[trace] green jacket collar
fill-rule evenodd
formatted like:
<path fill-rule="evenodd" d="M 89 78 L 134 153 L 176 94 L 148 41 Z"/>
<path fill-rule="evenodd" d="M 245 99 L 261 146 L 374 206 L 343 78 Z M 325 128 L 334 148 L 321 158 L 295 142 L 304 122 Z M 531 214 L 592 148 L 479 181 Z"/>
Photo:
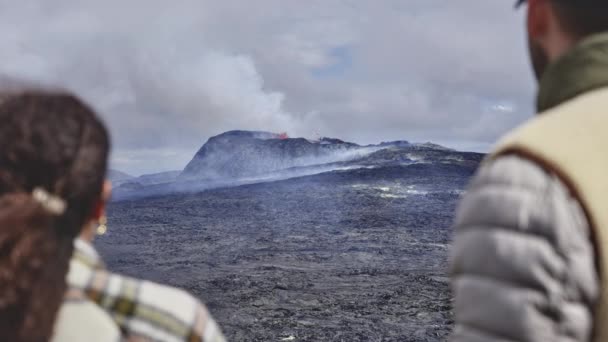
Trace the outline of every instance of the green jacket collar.
<path fill-rule="evenodd" d="M 543 112 L 574 98 L 584 93 L 608 86 L 608 33 L 603 33 L 591 37 L 585 40 L 550 66 L 541 80 L 537 106 L 539 112 Z"/>

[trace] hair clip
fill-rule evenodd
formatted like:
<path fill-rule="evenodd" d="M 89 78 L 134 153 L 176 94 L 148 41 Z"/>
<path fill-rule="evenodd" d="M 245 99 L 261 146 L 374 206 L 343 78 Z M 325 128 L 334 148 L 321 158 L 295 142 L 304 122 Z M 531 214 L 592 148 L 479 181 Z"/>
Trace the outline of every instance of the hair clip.
<path fill-rule="evenodd" d="M 58 216 L 64 214 L 67 208 L 67 205 L 65 201 L 60 198 L 56 196 L 51 194 L 44 189 L 38 187 L 33 190 L 32 195 L 35 200 L 46 210 L 50 213 Z"/>

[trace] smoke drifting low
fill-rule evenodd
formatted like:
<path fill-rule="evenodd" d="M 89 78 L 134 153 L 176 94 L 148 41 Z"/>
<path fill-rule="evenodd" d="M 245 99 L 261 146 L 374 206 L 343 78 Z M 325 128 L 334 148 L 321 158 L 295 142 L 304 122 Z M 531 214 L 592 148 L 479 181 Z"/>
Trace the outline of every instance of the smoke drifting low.
<path fill-rule="evenodd" d="M 71 0 L 19 2 L 0 0 L 0 77 L 23 80 L 29 83 L 72 90 L 84 97 L 104 116 L 112 131 L 117 150 L 114 156 L 115 167 L 139 173 L 156 163 L 155 171 L 183 167 L 208 136 L 234 128 L 297 132 L 302 123 L 287 114 L 283 108 L 284 94 L 266 88 L 251 56 L 210 47 L 205 38 L 205 17 L 202 6 L 192 1 L 170 2 L 152 1 L 102 2 Z M 140 154 L 150 157 L 157 150 L 159 155 L 168 155 L 172 165 L 158 165 L 158 157 L 142 162 Z"/>

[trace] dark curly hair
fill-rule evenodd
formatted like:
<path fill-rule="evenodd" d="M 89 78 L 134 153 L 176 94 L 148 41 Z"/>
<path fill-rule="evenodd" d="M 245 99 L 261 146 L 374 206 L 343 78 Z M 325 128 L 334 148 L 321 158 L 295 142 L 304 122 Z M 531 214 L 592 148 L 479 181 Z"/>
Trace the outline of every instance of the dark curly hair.
<path fill-rule="evenodd" d="M 73 247 L 73 240 L 91 217 L 101 196 L 107 165 L 109 142 L 107 130 L 89 107 L 73 95 L 66 93 L 37 92 L 33 91 L 0 97 L 0 341 L 47 341 L 52 337 L 54 322 L 66 289 L 66 276 Z M 66 201 L 67 208 L 63 214 L 51 213 L 35 200 L 31 193 L 38 187 Z"/>

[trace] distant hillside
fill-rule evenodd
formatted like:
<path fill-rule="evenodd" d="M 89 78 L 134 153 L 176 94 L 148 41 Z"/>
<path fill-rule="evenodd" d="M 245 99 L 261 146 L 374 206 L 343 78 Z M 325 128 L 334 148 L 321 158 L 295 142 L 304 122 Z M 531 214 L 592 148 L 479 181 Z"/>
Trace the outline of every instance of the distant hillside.
<path fill-rule="evenodd" d="M 140 189 L 146 186 L 162 184 L 171 183 L 177 180 L 178 176 L 183 172 L 181 171 L 167 171 L 169 172 L 164 172 L 152 174 L 148 174 L 137 177 L 126 178 L 126 179 L 115 182 L 113 181 L 115 187 L 125 189 Z"/>
<path fill-rule="evenodd" d="M 361 147 L 356 144 L 347 142 L 337 139 L 324 138 L 317 141 L 312 141 L 302 138 L 289 138 L 284 134 L 275 134 L 266 132 L 231 131 L 211 138 L 202 147 L 187 166 L 181 176 L 183 178 L 212 179 L 239 178 L 258 175 L 285 169 L 333 162 L 349 159 L 349 152 L 353 152 Z"/>
<path fill-rule="evenodd" d="M 135 177 L 123 172 L 117 170 L 110 169 L 108 172 L 107 176 L 111 182 L 123 182 L 135 178 Z"/>
<path fill-rule="evenodd" d="M 182 171 L 168 171 L 164 172 L 152 174 L 148 174 L 140 176 L 135 179 L 138 183 L 145 185 L 165 183 L 175 181 Z"/>
<path fill-rule="evenodd" d="M 190 193 L 214 188 L 233 187 L 245 184 L 262 183 L 328 173 L 333 173 L 339 177 L 383 177 L 400 171 L 405 167 L 421 167 L 428 172 L 435 170 L 440 173 L 452 167 L 475 170 L 484 155 L 476 153 L 460 152 L 438 145 L 430 143 L 418 144 L 402 140 L 364 146 L 332 138 L 323 138 L 316 140 L 300 138 L 290 138 L 285 134 L 245 131 L 231 131 L 210 138 L 200 149 L 182 172 L 176 171 L 142 176 L 119 182 L 115 187 L 114 198 L 120 200 L 178 193 Z"/>

